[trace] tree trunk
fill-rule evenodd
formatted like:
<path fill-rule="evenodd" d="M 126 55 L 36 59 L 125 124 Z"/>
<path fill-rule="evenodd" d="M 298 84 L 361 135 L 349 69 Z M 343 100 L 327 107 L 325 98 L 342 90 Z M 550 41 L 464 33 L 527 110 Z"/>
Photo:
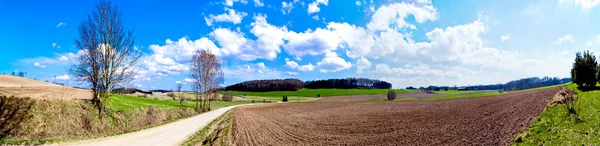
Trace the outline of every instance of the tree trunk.
<path fill-rule="evenodd" d="M 211 100 L 212 96 L 211 98 L 209 94 L 208 103 L 208 107 L 207 108 L 209 112 L 211 109 Z"/>
<path fill-rule="evenodd" d="M 195 109 L 198 110 L 198 105 L 199 101 L 197 100 L 199 100 L 199 96 L 197 92 L 196 94 L 196 101 L 195 99 L 196 104 Z"/>

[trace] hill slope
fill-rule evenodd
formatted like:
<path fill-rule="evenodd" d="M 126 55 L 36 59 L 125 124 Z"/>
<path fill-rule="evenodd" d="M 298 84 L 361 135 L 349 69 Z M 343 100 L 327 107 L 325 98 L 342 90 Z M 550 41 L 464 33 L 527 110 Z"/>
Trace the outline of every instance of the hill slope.
<path fill-rule="evenodd" d="M 67 99 L 65 100 L 74 99 L 91 99 L 92 95 L 90 90 L 78 89 L 63 86 L 46 82 L 34 80 L 26 78 L 21 77 L 13 76 L 0 75 L 0 96 L 5 96 L 26 97 L 42 99 Z"/>

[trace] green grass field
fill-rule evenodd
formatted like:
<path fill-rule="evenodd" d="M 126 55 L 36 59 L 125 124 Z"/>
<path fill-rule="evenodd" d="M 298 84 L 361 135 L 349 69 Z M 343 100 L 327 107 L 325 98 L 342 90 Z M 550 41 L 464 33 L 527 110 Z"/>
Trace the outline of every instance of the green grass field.
<path fill-rule="evenodd" d="M 386 94 L 388 91 L 388 89 L 303 89 L 296 91 L 282 91 L 260 92 L 250 92 L 228 91 L 224 91 L 220 93 L 230 93 L 235 96 L 251 96 L 272 97 L 276 97 L 280 98 L 283 96 L 288 96 L 313 97 L 317 97 L 317 94 L 320 94 L 321 97 L 335 96 L 348 95 L 358 95 L 381 94 Z M 397 93 L 404 93 L 411 92 L 411 90 L 393 89 Z"/>
<path fill-rule="evenodd" d="M 481 92 L 479 91 L 475 91 L 469 90 L 465 91 L 453 90 L 449 90 L 447 91 L 434 91 L 435 94 L 452 94 L 450 95 L 461 94 L 472 93 Z"/>
<path fill-rule="evenodd" d="M 567 87 L 577 93 L 578 98 L 575 104 L 575 108 L 578 114 L 576 115 L 569 115 L 565 105 L 551 106 L 547 106 L 545 110 L 541 115 L 537 117 L 536 122 L 526 131 L 518 135 L 515 139 L 515 145 L 591 145 L 600 144 L 600 90 L 583 92 L 577 89 L 577 84 L 568 84 Z"/>
<path fill-rule="evenodd" d="M 500 95 L 500 93 L 495 91 L 464 91 L 448 90 L 450 91 L 436 92 L 436 94 L 447 94 L 441 96 L 425 98 L 396 98 L 395 101 L 416 100 L 441 100 L 445 99 L 464 98 L 470 98 L 488 96 Z M 368 102 L 383 102 L 388 100 L 386 99 L 372 99 L 367 101 Z M 502 93 L 505 94 L 507 93 Z"/>
<path fill-rule="evenodd" d="M 152 107 L 174 108 L 181 107 L 180 103 L 178 101 L 166 100 L 159 100 L 139 97 L 127 95 L 113 95 L 109 97 L 106 104 L 112 109 L 121 110 L 133 109 L 137 108 Z M 212 109 L 234 105 L 241 104 L 252 103 L 249 101 L 234 101 L 230 102 L 220 101 L 212 101 L 211 104 Z M 192 108 L 195 107 L 195 102 L 184 102 L 183 106 Z"/>

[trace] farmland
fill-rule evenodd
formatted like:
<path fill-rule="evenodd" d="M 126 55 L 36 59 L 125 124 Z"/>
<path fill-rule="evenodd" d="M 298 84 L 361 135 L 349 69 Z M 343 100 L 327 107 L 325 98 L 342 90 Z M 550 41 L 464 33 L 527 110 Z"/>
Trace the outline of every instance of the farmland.
<path fill-rule="evenodd" d="M 224 91 L 220 93 L 229 93 L 235 96 L 252 96 L 273 97 L 291 96 L 310 97 L 317 97 L 318 93 L 322 97 L 336 96 L 349 95 L 363 95 L 382 94 L 386 94 L 388 91 L 388 89 L 301 89 L 297 91 L 281 91 L 259 92 L 250 92 L 228 91 Z M 398 93 L 402 93 L 413 92 L 410 90 L 394 89 L 394 92 Z"/>
<path fill-rule="evenodd" d="M 545 109 L 546 101 L 558 90 L 558 88 L 545 89 L 519 92 L 487 97 L 429 101 L 425 100 L 386 102 L 375 103 L 371 102 L 340 103 L 334 102 L 303 104 L 282 104 L 241 107 L 233 111 L 232 135 L 234 144 L 265 145 L 299 144 L 318 145 L 366 145 L 431 144 L 435 145 L 444 144 L 457 145 L 468 143 L 486 145 L 506 145 L 512 143 L 513 137 L 529 126 L 529 122 Z"/>

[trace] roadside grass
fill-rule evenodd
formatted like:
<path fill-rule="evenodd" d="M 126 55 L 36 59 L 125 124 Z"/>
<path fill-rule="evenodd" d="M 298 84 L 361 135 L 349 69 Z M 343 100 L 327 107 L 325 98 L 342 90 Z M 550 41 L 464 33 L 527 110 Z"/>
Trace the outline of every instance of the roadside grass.
<path fill-rule="evenodd" d="M 9 101 L 2 106 L 13 107 L 9 109 L 21 114 L 14 118 L 22 118 L 22 121 L 4 128 L 15 129 L 3 138 L 0 137 L 0 145 L 6 144 L 13 145 L 35 145 L 60 142 L 65 142 L 96 138 L 121 134 L 133 132 L 165 124 L 199 114 L 194 110 L 195 102 L 185 102 L 182 109 L 178 101 L 166 100 L 158 100 L 127 95 L 113 95 L 107 99 L 107 110 L 103 119 L 99 119 L 97 111 L 91 103 L 79 100 L 75 101 L 69 100 L 45 100 L 26 98 L 8 98 L 2 97 L 4 101 Z M 213 109 L 240 104 L 252 103 L 249 101 L 234 101 L 230 102 L 218 101 L 214 101 L 210 103 Z M 31 105 L 31 109 L 21 108 L 24 102 L 27 106 Z M 1 134 L 6 129 L 0 129 Z M 13 121 L 13 119 L 7 119 Z"/>
<path fill-rule="evenodd" d="M 565 105 L 552 106 L 548 105 L 544 111 L 536 119 L 534 124 L 528 129 L 516 137 L 513 145 L 591 145 L 600 144 L 600 90 L 590 91 L 584 92 L 577 89 L 577 85 L 571 83 L 566 86 L 577 93 L 577 100 L 575 104 L 575 110 L 577 111 L 577 115 L 569 114 Z"/>
<path fill-rule="evenodd" d="M 186 140 L 182 145 L 184 146 L 207 145 L 232 145 L 231 141 L 231 132 L 232 120 L 233 120 L 231 111 L 228 111 L 218 118 L 209 123 L 209 124 L 193 135 Z"/>
<path fill-rule="evenodd" d="M 301 89 L 297 91 L 281 91 L 259 92 L 251 92 L 229 91 L 224 91 L 220 93 L 229 93 L 235 96 L 248 96 L 271 97 L 276 97 L 281 98 L 282 96 L 297 97 L 295 96 L 304 97 L 317 97 L 318 94 L 320 94 L 320 97 L 336 96 L 349 95 L 361 95 L 382 94 L 386 94 L 388 91 L 388 89 Z M 412 92 L 411 90 L 393 89 L 395 93 L 403 93 Z"/>

